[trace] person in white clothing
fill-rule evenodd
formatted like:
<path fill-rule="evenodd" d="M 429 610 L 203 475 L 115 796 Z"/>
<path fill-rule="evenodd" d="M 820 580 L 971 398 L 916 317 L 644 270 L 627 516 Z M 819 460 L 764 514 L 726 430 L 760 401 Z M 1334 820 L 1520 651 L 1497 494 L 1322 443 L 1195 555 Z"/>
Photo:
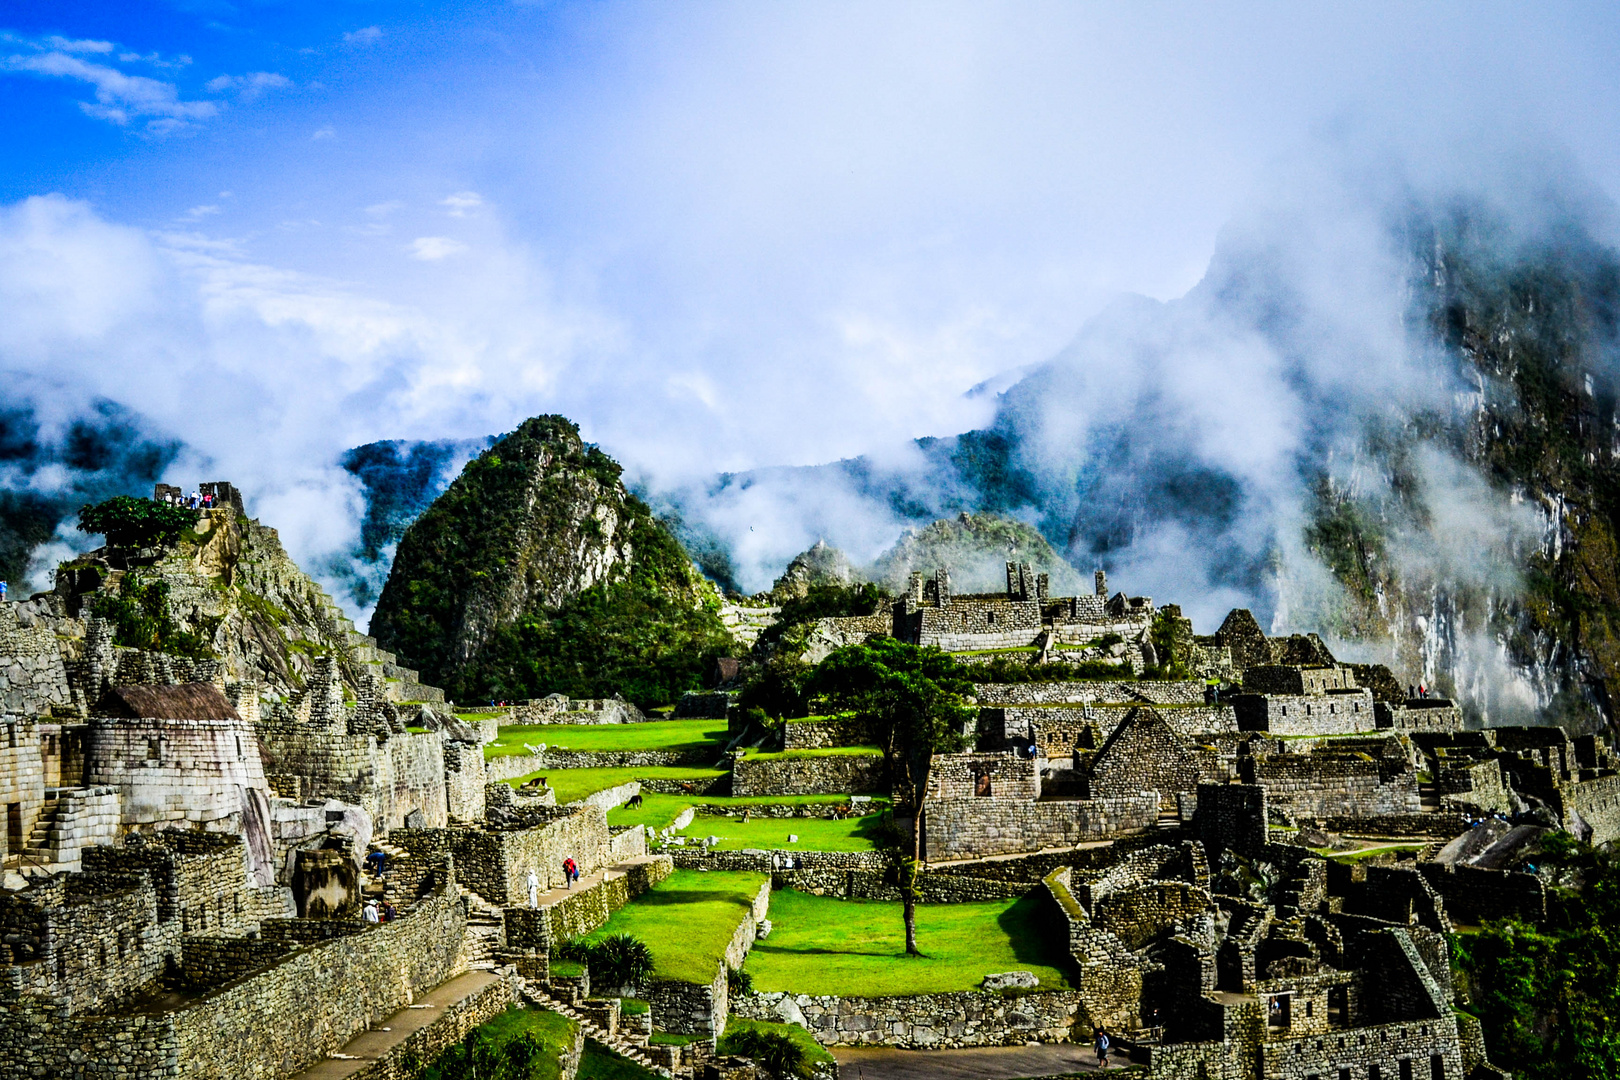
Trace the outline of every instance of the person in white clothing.
<path fill-rule="evenodd" d="M 376 924 L 380 922 L 379 910 L 375 901 L 368 899 L 363 908 L 363 919 L 366 924 Z"/>
<path fill-rule="evenodd" d="M 532 868 L 527 875 L 527 884 L 529 899 L 529 904 L 532 909 L 538 907 L 539 880 L 535 872 Z"/>

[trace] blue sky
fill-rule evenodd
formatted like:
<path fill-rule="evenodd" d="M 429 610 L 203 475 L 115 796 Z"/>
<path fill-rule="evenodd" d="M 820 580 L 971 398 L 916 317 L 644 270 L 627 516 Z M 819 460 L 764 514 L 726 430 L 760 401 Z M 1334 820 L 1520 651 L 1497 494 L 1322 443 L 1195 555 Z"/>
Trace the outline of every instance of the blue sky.
<path fill-rule="evenodd" d="M 1562 157 L 1607 199 L 1620 192 L 1620 21 L 1612 4 L 826 4 L 202 2 L 0 4 L 0 115 L 9 152 L 0 158 L 0 368 L 47 413 L 65 417 L 96 396 L 120 400 L 193 448 L 178 468 L 236 477 L 302 553 L 340 547 L 356 522 L 353 485 L 332 464 L 341 449 L 377 438 L 479 437 L 541 411 L 563 411 L 636 470 L 668 480 L 763 465 L 812 463 L 864 452 L 904 457 L 908 438 L 966 430 L 989 417 L 989 398 L 966 391 L 1048 359 L 1121 292 L 1172 299 L 1200 279 L 1221 228 L 1246 207 L 1306 175 L 1324 145 L 1364 147 L 1414 175 L 1466 175 L 1476 150 Z"/>

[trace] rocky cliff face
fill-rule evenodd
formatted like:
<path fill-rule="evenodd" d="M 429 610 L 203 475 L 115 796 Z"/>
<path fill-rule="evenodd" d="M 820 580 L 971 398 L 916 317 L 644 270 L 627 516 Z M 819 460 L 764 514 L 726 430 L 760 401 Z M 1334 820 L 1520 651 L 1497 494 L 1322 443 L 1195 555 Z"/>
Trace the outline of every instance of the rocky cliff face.
<path fill-rule="evenodd" d="M 96 616 L 142 639 L 118 641 L 198 659 L 218 659 L 229 683 L 255 683 L 264 704 L 272 710 L 302 692 L 318 657 L 334 657 L 349 696 L 358 696 L 368 684 L 379 684 L 397 701 L 421 695 L 413 673 L 396 667 L 389 656 L 376 652 L 325 592 L 302 571 L 282 547 L 276 531 L 228 506 L 200 513 L 197 528 L 162 548 L 131 552 L 103 548 L 60 565 L 54 591 L 17 606 L 19 619 L 82 637 L 86 618 Z"/>
<path fill-rule="evenodd" d="M 718 598 L 696 573 L 678 543 L 620 483 L 620 467 L 594 446 L 584 445 L 574 424 L 557 416 L 530 419 L 473 461 L 403 536 L 370 626 L 380 642 L 462 697 L 531 697 L 557 691 L 578 697 L 600 697 L 641 685 L 639 700 L 652 700 L 695 681 L 704 656 L 724 652 L 731 644 L 718 620 Z M 619 666 L 642 666 L 657 677 L 637 679 Z"/>

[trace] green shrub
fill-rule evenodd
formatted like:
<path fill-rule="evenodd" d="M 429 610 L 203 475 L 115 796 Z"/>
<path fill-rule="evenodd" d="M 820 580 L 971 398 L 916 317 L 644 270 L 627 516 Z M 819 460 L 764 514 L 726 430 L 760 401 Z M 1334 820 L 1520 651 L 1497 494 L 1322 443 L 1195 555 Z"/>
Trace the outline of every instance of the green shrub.
<path fill-rule="evenodd" d="M 206 619 L 198 632 L 186 631 L 172 618 L 169 600 L 169 584 L 162 579 L 131 572 L 124 576 L 116 594 L 102 592 L 95 597 L 90 606 L 90 613 L 111 623 L 114 630 L 114 644 L 197 659 L 214 657 L 211 641 L 219 619 Z"/>
<path fill-rule="evenodd" d="M 105 535 L 109 546 L 127 548 L 160 546 L 175 539 L 197 522 L 197 511 L 153 500 L 126 496 L 116 496 L 100 503 L 82 506 L 79 512 L 78 530 L 88 533 Z"/>
<path fill-rule="evenodd" d="M 752 976 L 744 969 L 727 967 L 727 974 L 728 994 L 732 997 L 751 994 L 753 990 Z"/>
<path fill-rule="evenodd" d="M 811 1070 L 805 1051 L 787 1036 L 773 1031 L 765 1031 L 752 1028 L 743 1028 L 727 1033 L 717 1048 L 723 1053 L 744 1056 L 753 1060 L 778 1080 L 811 1077 Z"/>
<path fill-rule="evenodd" d="M 630 934 L 621 933 L 609 935 L 589 946 L 588 954 L 593 984 L 617 987 L 637 987 L 653 972 L 653 959 L 646 944 Z"/>

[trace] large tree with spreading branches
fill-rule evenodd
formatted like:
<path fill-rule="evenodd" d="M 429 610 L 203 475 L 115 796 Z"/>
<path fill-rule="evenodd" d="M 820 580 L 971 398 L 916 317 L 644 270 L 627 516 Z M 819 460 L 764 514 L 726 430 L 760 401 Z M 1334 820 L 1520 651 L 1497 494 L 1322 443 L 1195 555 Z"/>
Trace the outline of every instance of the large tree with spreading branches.
<path fill-rule="evenodd" d="M 832 710 L 862 718 L 880 735 L 898 804 L 910 817 L 909 855 L 903 859 L 901 879 L 907 954 L 921 955 L 916 942 L 915 912 L 923 830 L 923 805 L 928 789 L 933 755 L 960 751 L 967 742 L 963 731 L 974 715 L 965 700 L 973 684 L 951 656 L 933 647 L 923 648 L 885 637 L 835 650 L 817 665 L 808 682 L 809 693 L 824 697 Z"/>

